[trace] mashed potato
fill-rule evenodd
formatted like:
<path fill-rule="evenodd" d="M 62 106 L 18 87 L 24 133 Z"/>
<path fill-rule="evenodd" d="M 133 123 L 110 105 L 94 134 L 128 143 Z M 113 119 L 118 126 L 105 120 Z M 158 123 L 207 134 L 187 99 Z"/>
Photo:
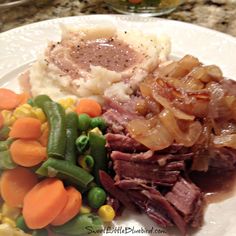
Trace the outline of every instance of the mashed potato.
<path fill-rule="evenodd" d="M 62 38 L 61 42 L 55 43 L 50 43 L 44 55 L 39 57 L 30 70 L 30 83 L 33 96 L 40 94 L 47 94 L 56 100 L 66 96 L 87 97 L 94 97 L 101 101 L 104 95 L 108 97 L 115 98 L 121 101 L 127 100 L 140 82 L 162 62 L 166 60 L 170 52 L 170 43 L 168 38 L 149 34 L 145 34 L 136 30 L 130 30 L 126 31 L 117 29 L 109 26 L 110 27 L 95 27 L 80 29 L 63 28 Z"/>

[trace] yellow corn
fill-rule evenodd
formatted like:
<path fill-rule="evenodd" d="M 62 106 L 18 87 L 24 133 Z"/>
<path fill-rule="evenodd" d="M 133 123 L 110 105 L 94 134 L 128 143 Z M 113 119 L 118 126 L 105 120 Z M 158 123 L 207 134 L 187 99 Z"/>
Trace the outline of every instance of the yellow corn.
<path fill-rule="evenodd" d="M 104 222 L 111 222 L 115 217 L 115 212 L 113 208 L 111 207 L 113 206 L 108 205 L 104 205 L 100 207 L 98 211 L 98 215 L 101 217 Z"/>
<path fill-rule="evenodd" d="M 86 206 L 82 205 L 80 209 L 80 212 L 78 213 L 82 214 L 86 214 L 91 213 L 92 210 L 91 209 L 89 206 Z"/>
<path fill-rule="evenodd" d="M 102 134 L 101 130 L 97 127 L 89 131 L 90 132 L 100 135 L 102 135 Z"/>
<path fill-rule="evenodd" d="M 46 121 L 46 117 L 42 109 L 40 108 L 33 107 L 32 109 L 32 113 L 33 113 L 35 117 L 41 121 L 41 123 L 44 123 Z"/>
<path fill-rule="evenodd" d="M 15 112 L 14 110 L 13 114 L 17 119 L 19 118 L 26 117 L 35 117 L 35 116 L 32 111 L 32 106 L 29 104 L 24 104 L 15 109 Z"/>
<path fill-rule="evenodd" d="M 2 213 L 0 213 L 0 222 L 1 222 L 3 217 Z"/>
<path fill-rule="evenodd" d="M 75 99 L 68 97 L 70 98 L 67 98 L 59 100 L 59 102 L 65 110 L 70 109 L 68 108 L 72 109 L 75 108 Z"/>
<path fill-rule="evenodd" d="M 16 119 L 23 117 L 31 117 L 39 119 L 42 123 L 46 121 L 46 117 L 44 113 L 41 108 L 33 107 L 29 104 L 24 104 L 15 109 L 15 112 L 14 110 L 13 114 Z"/>
<path fill-rule="evenodd" d="M 13 114 L 13 112 L 8 110 L 2 110 L 2 111 L 1 113 L 4 121 L 4 125 L 9 126 L 10 126 L 15 122 L 16 118 Z"/>
<path fill-rule="evenodd" d="M 2 219 L 2 223 L 3 223 L 7 224 L 13 227 L 16 227 L 16 222 L 9 218 L 4 216 Z"/>
<path fill-rule="evenodd" d="M 2 212 L 1 212 L 4 217 L 7 217 L 14 220 L 20 215 L 20 210 L 21 209 L 8 206 L 5 202 L 2 206 Z"/>

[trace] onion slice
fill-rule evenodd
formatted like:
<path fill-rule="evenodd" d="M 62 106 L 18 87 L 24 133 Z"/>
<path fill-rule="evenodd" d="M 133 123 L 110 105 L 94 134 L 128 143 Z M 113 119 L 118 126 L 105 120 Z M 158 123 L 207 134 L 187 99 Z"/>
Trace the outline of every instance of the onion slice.
<path fill-rule="evenodd" d="M 153 151 L 161 150 L 170 146 L 173 142 L 173 137 L 164 126 L 157 117 L 154 117 L 148 120 L 137 119 L 133 120 L 128 123 L 127 128 L 132 138 L 141 143 Z"/>
<path fill-rule="evenodd" d="M 200 123 L 201 122 L 196 121 L 191 123 L 188 128 L 188 132 L 184 133 L 179 127 L 176 119 L 171 111 L 167 109 L 164 109 L 159 115 L 159 117 L 161 121 L 168 130 L 172 136 L 173 136 L 177 143 L 182 144 L 187 147 L 193 146 L 200 136 L 202 131 L 202 127 Z"/>
<path fill-rule="evenodd" d="M 184 120 L 188 120 L 193 121 L 195 118 L 195 116 L 187 114 L 178 109 L 171 105 L 169 101 L 165 98 L 159 95 L 155 92 L 153 92 L 153 98 L 165 108 L 169 110 L 173 113 L 176 118 Z"/>

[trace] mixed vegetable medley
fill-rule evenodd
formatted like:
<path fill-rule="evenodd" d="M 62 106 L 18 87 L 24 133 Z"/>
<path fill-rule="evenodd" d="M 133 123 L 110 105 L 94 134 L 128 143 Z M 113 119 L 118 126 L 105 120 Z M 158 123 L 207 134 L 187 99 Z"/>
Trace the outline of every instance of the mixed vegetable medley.
<path fill-rule="evenodd" d="M 0 88 L 0 161 L 1 175 L 0 186 L 2 206 L 0 218 L 2 223 L 0 227 L 0 234 L 5 232 L 5 235 L 31 235 L 35 236 L 58 235 L 77 235 L 86 234 L 89 230 L 95 231 L 102 230 L 102 222 L 111 222 L 115 216 L 114 208 L 106 203 L 107 194 L 100 184 L 98 171 L 107 169 L 107 155 L 105 146 L 106 142 L 104 135 L 107 125 L 101 116 L 103 108 L 94 100 L 85 98 L 78 101 L 71 98 L 62 99 L 58 103 L 52 100 L 46 95 L 42 95 L 32 98 L 26 93 L 19 94 L 4 88 Z"/>

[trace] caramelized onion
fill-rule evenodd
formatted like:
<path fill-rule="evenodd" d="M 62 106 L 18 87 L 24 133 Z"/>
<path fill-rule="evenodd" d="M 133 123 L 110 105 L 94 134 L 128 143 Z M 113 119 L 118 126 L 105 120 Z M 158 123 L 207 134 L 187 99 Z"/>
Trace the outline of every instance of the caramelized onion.
<path fill-rule="evenodd" d="M 127 128 L 132 138 L 141 143 L 150 149 L 154 151 L 159 150 L 161 150 L 168 147 L 172 144 L 173 140 L 173 137 L 163 125 L 157 117 L 153 117 L 152 119 L 146 120 L 139 119 L 133 120 L 132 121 L 128 123 Z"/>
<path fill-rule="evenodd" d="M 189 120 L 191 121 L 195 119 L 195 116 L 187 114 L 173 106 L 166 98 L 162 97 L 155 92 L 153 92 L 153 98 L 165 108 L 168 109 L 173 113 L 176 118 L 184 120 Z"/>
<path fill-rule="evenodd" d="M 195 67 L 199 66 L 200 64 L 199 60 L 196 58 L 192 56 L 188 55 L 186 55 L 178 62 L 176 66 L 169 74 L 170 77 L 180 78 L 185 76 Z"/>
<path fill-rule="evenodd" d="M 215 136 L 213 139 L 213 143 L 215 146 L 216 147 L 229 147 L 235 149 L 236 149 L 236 134 L 228 134 L 230 135 L 225 135 Z"/>
<path fill-rule="evenodd" d="M 177 143 L 182 144 L 187 147 L 189 147 L 193 145 L 198 139 L 201 134 L 202 130 L 202 126 L 201 126 L 200 122 L 196 121 L 191 123 L 190 124 L 188 128 L 188 132 L 183 132 L 179 127 L 176 119 L 171 111 L 167 109 L 164 109 L 159 115 L 159 117 L 161 121 L 168 130 L 172 136 L 173 136 Z"/>

